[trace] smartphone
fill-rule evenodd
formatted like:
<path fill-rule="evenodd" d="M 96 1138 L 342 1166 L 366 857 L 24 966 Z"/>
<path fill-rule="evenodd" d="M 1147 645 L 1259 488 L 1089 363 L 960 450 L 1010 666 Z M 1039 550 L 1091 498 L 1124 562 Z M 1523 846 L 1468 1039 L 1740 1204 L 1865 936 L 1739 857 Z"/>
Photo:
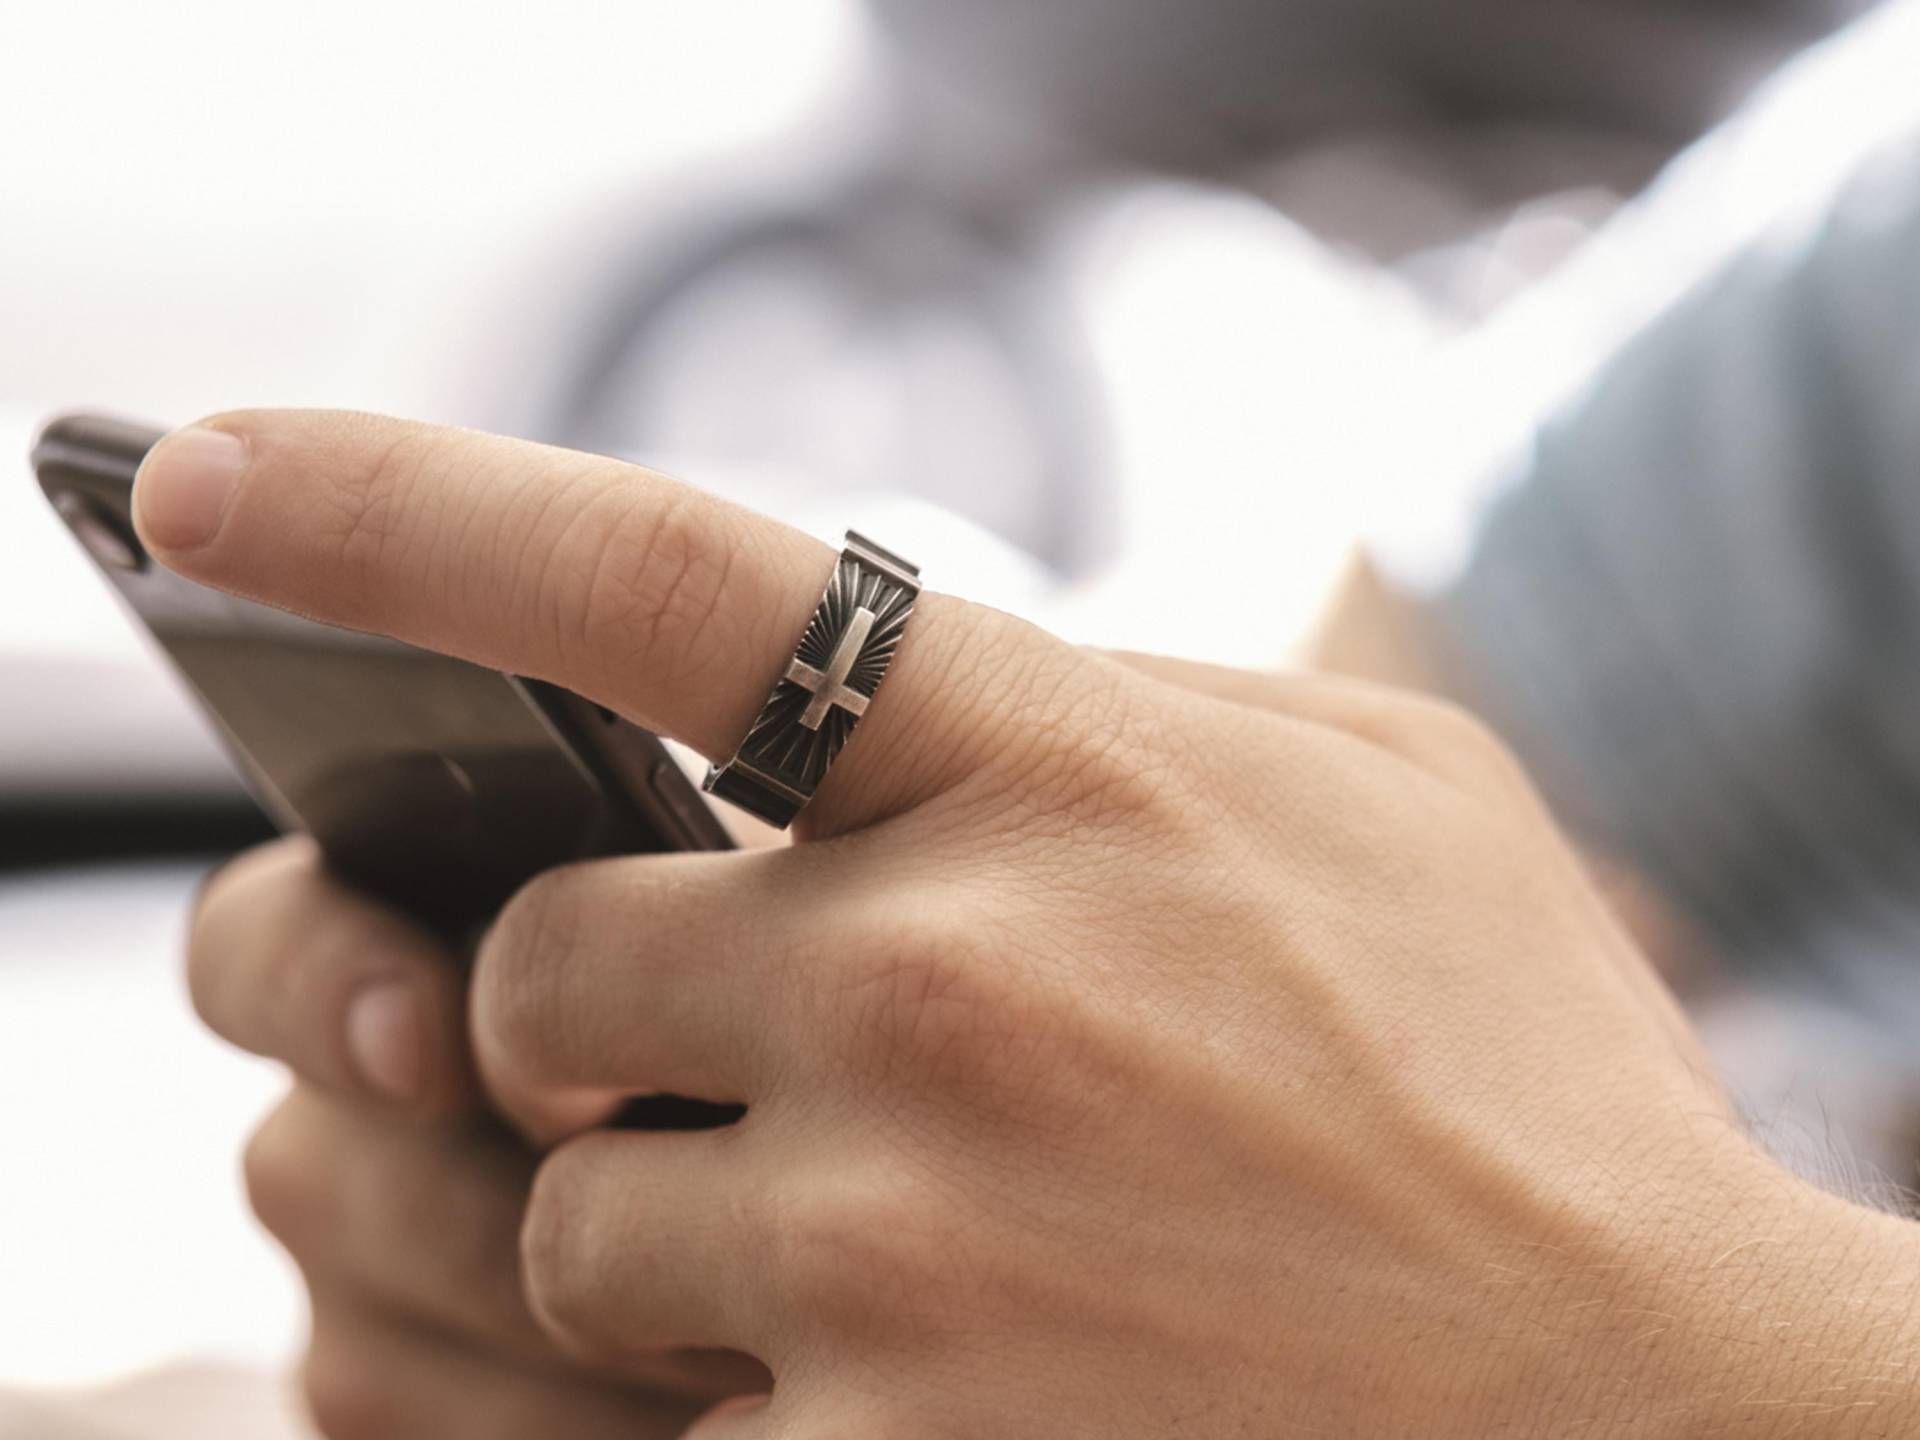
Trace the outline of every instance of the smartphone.
<path fill-rule="evenodd" d="M 31 450 L 36 479 L 80 545 L 163 650 L 205 711 L 259 803 L 280 828 L 310 833 L 339 874 L 447 934 L 463 933 L 493 913 L 526 879 L 559 863 L 611 854 L 731 848 L 728 832 L 658 737 L 569 691 L 385 639 L 328 626 L 199 586 L 150 561 L 131 524 L 134 473 L 163 430 L 100 415 L 69 414 L 46 423 Z"/>

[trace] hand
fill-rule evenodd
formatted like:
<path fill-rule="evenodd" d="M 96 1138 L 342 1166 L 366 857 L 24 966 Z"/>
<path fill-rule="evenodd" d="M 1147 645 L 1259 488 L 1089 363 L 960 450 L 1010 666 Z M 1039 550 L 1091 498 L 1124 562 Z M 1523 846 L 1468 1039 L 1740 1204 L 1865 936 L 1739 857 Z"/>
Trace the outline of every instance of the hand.
<path fill-rule="evenodd" d="M 1455 700 L 1486 714 L 1488 697 L 1472 693 L 1463 657 L 1453 652 L 1418 597 L 1397 588 L 1362 555 L 1348 565 L 1304 649 L 1304 661 L 1312 668 L 1389 684 Z M 1609 853 L 1588 835 L 1579 846 L 1589 876 L 1616 918 L 1672 990 L 1690 1000 L 1711 988 L 1724 964 L 1706 936 L 1626 858 Z"/>
<path fill-rule="evenodd" d="M 490 1090 L 534 1134 L 577 1128 L 622 1093 L 665 1090 L 748 1104 L 745 1120 L 717 1133 L 580 1133 L 540 1163 L 521 1248 L 535 1314 L 574 1354 L 613 1364 L 669 1346 L 731 1346 L 764 1359 L 777 1380 L 770 1405 L 721 1407 L 694 1429 L 700 1440 L 861 1436 L 1893 1435 L 1914 1433 L 1912 1294 L 1920 1264 L 1909 1228 L 1810 1191 L 1746 1145 L 1669 1000 L 1601 907 L 1512 764 L 1458 713 L 1354 684 L 1138 668 L 1075 650 L 1003 616 L 927 595 L 887 680 L 789 850 L 596 862 L 539 879 L 511 904 L 482 947 L 475 979 L 475 1053 Z M 830 559 L 817 543 L 633 467 L 484 437 L 353 416 L 260 411 L 183 436 L 154 452 L 135 492 L 142 533 L 163 561 L 203 582 L 569 685 L 713 756 L 732 748 L 792 650 Z"/>
<path fill-rule="evenodd" d="M 425 932 L 329 878 L 310 843 L 300 838 L 264 846 L 218 871 L 202 893 L 191 932 L 188 976 L 197 1008 L 215 1030 L 246 1049 L 289 1062 L 300 1081 L 248 1148 L 246 1172 L 254 1209 L 300 1265 L 312 1296 L 313 1324 L 302 1378 L 317 1427 L 334 1440 L 373 1436 L 672 1437 L 718 1397 L 767 1388 L 764 1370 L 740 1355 L 659 1355 L 624 1366 L 584 1367 L 555 1347 L 531 1318 L 520 1284 L 518 1240 L 537 1157 L 478 1111 L 465 1032 L 466 998 L 461 965 Z"/>

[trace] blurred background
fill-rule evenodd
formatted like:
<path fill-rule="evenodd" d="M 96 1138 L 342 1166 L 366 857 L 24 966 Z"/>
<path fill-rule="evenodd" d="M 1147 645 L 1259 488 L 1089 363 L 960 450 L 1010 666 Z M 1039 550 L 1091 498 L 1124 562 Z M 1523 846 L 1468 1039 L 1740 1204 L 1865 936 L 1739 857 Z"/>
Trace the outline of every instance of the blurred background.
<path fill-rule="evenodd" d="M 211 861 L 264 831 L 192 709 L 46 509 L 23 461 L 36 421 L 61 408 L 97 407 L 169 424 L 237 404 L 346 405 L 449 421 L 634 457 L 831 535 L 853 522 L 922 561 L 934 582 L 1025 613 L 1078 639 L 1266 667 L 1310 659 L 1456 690 L 1508 729 L 1691 1004 L 1755 1119 L 1803 1163 L 1911 1181 L 1920 1005 L 1908 976 L 1918 794 L 1904 631 L 1920 480 L 1911 178 L 1903 159 L 1920 132 L 1920 7 L 1908 0 L 1554 0 L 788 0 L 783 4 L 121 4 L 68 0 L 0 9 L 0 532 L 0 1338 L 0 1385 L 88 1385 L 190 1358 L 271 1365 L 294 1352 L 303 1316 L 294 1274 L 246 1216 L 236 1156 L 281 1080 L 198 1031 L 184 1002 L 178 948 L 190 891 Z"/>

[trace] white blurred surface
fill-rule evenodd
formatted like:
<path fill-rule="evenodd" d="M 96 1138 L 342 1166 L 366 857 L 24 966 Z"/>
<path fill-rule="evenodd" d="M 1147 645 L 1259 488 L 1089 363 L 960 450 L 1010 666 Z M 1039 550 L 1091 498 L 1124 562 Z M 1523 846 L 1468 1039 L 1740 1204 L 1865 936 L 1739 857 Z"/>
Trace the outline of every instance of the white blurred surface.
<path fill-rule="evenodd" d="M 836 91 L 858 59 L 857 0 L 791 0 L 782 4 L 554 1 L 535 7 L 469 0 L 351 1 L 315 6 L 200 0 L 188 5 L 62 0 L 8 5 L 0 73 L 0 397 L 31 412 L 86 404 L 169 421 L 237 404 L 318 403 L 387 408 L 436 418 L 459 410 L 462 351 L 492 312 L 484 301 L 520 252 L 615 194 L 786 132 Z"/>
<path fill-rule="evenodd" d="M 0 1098 L 7 1151 L 0 1165 L 0 1382 L 65 1383 L 99 1379 L 174 1357 L 201 1354 L 270 1363 L 286 1354 L 303 1321 L 293 1272 L 247 1214 L 238 1169 L 239 1143 L 284 1085 L 276 1067 L 233 1052 L 198 1025 L 185 998 L 180 958 L 184 907 L 204 865 L 170 864 L 27 874 L 0 879 Z"/>
<path fill-rule="evenodd" d="M 1325 602 L 1330 586 L 1382 491 L 1416 476 L 1393 468 L 1403 439 L 1396 415 L 1431 363 L 1437 329 L 1401 286 L 1329 251 L 1254 199 L 1197 187 L 1157 186 L 1122 195 L 1088 213 L 1073 240 L 1067 266 L 1113 421 L 1112 454 L 1120 511 L 1119 561 L 1090 583 L 1057 598 L 1042 618 L 1060 632 L 1086 642 L 1268 668 L 1281 664 Z"/>

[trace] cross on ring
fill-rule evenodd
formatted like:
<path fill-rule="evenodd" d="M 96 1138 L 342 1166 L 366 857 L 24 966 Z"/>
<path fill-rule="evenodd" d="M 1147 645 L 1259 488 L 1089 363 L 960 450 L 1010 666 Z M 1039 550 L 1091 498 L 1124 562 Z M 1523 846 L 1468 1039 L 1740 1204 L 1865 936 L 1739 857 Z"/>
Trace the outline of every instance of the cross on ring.
<path fill-rule="evenodd" d="M 817 732 L 832 708 L 838 706 L 858 718 L 867 708 L 869 697 L 847 686 L 845 682 L 866 643 L 876 617 L 870 609 L 861 606 L 855 612 L 833 651 L 823 671 L 796 658 L 788 666 L 785 678 L 811 692 L 812 698 L 800 718 L 800 724 Z"/>

